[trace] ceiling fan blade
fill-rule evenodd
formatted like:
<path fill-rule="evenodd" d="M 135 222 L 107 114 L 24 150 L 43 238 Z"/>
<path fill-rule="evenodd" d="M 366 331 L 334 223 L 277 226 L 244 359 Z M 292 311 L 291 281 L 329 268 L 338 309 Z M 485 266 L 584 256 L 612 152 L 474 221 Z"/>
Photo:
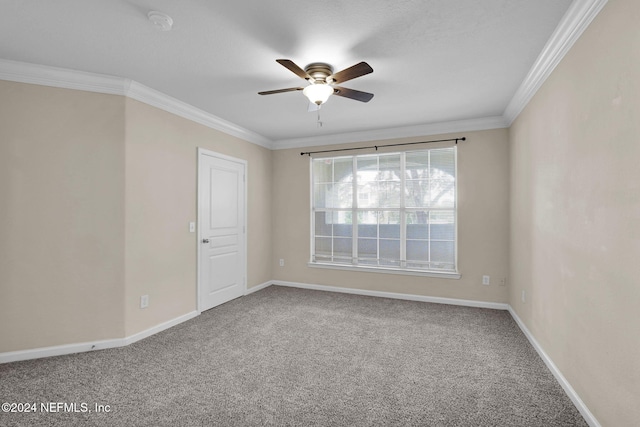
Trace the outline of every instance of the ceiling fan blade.
<path fill-rule="evenodd" d="M 296 87 L 294 88 L 290 88 L 274 90 L 268 91 L 258 92 L 259 95 L 268 95 L 286 92 L 295 91 L 299 91 L 305 89 L 301 87 Z"/>
<path fill-rule="evenodd" d="M 356 100 L 363 102 L 369 102 L 374 96 L 374 94 L 347 88 L 334 86 L 334 95 L 340 96 Z"/>
<path fill-rule="evenodd" d="M 311 76 L 305 71 L 297 65 L 292 61 L 287 59 L 276 59 L 276 63 L 277 62 L 294 73 L 295 74 L 300 77 L 307 80 L 313 80 Z"/>
<path fill-rule="evenodd" d="M 373 69 L 365 62 L 361 62 L 353 66 L 338 72 L 328 78 L 331 79 L 336 83 L 341 83 L 373 72 Z"/>

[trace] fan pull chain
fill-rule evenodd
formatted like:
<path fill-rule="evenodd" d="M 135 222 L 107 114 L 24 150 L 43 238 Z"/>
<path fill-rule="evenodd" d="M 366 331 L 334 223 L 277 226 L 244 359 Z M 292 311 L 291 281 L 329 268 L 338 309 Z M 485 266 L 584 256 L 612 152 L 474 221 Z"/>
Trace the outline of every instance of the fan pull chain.
<path fill-rule="evenodd" d="M 317 114 L 317 127 L 320 128 L 322 127 L 323 123 L 320 119 L 320 113 L 321 105 L 318 105 Z"/>

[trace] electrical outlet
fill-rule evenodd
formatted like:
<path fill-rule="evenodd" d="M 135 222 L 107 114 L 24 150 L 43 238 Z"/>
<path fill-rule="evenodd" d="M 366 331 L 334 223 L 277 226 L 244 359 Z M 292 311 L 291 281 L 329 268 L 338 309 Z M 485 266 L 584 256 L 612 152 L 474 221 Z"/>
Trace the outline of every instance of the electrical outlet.
<path fill-rule="evenodd" d="M 282 267 L 284 266 L 284 259 L 280 259 L 279 262 L 279 266 Z"/>
<path fill-rule="evenodd" d="M 149 295 L 142 295 L 140 298 L 140 308 L 143 309 L 148 307 L 149 303 Z"/>
<path fill-rule="evenodd" d="M 526 292 L 527 291 L 523 290 L 522 291 L 521 297 L 522 303 L 525 303 L 526 301 Z"/>
<path fill-rule="evenodd" d="M 483 275 L 482 278 L 482 284 L 485 285 L 490 285 L 490 276 L 486 275 Z"/>
<path fill-rule="evenodd" d="M 194 233 L 196 231 L 196 227 L 195 222 L 189 222 L 189 231 L 190 233 Z"/>

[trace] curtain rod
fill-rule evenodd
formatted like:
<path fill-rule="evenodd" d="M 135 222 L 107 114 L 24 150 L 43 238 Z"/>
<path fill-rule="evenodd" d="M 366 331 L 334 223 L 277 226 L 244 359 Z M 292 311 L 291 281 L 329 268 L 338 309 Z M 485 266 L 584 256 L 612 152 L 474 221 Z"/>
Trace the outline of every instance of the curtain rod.
<path fill-rule="evenodd" d="M 467 137 L 460 137 L 462 138 L 457 138 L 427 141 L 404 143 L 391 144 L 362 147 L 347 148 L 327 150 L 304 152 L 300 152 L 301 156 L 306 155 L 310 156 L 313 154 L 321 153 L 336 152 L 367 149 L 375 148 L 376 152 L 380 148 L 386 147 L 401 146 L 420 144 L 434 143 L 439 142 L 446 142 L 455 141 L 455 145 L 460 141 L 465 141 Z"/>

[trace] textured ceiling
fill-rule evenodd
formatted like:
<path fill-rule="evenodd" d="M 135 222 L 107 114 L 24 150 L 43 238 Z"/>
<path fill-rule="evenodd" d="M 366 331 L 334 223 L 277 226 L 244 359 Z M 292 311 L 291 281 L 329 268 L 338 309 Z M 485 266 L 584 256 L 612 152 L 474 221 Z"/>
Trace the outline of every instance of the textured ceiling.
<path fill-rule="evenodd" d="M 318 0 L 313 2 L 249 0 L 220 1 L 202 0 L 0 0 L 0 58 L 129 78 L 259 134 L 273 141 L 500 116 L 504 111 L 572 1 L 568 0 Z M 316 113 L 307 113 L 307 100 L 299 91 L 260 97 L 258 91 L 299 86 L 305 82 L 274 61 L 278 58 L 289 58 L 302 67 L 311 62 L 328 62 L 338 71 L 364 60 L 372 66 L 375 73 L 344 83 L 346 87 L 375 93 L 369 104 L 333 96 L 321 109 L 323 128 L 316 127 Z M 161 32 L 146 19 L 150 9 L 168 13 L 174 20 L 173 31 Z"/>

